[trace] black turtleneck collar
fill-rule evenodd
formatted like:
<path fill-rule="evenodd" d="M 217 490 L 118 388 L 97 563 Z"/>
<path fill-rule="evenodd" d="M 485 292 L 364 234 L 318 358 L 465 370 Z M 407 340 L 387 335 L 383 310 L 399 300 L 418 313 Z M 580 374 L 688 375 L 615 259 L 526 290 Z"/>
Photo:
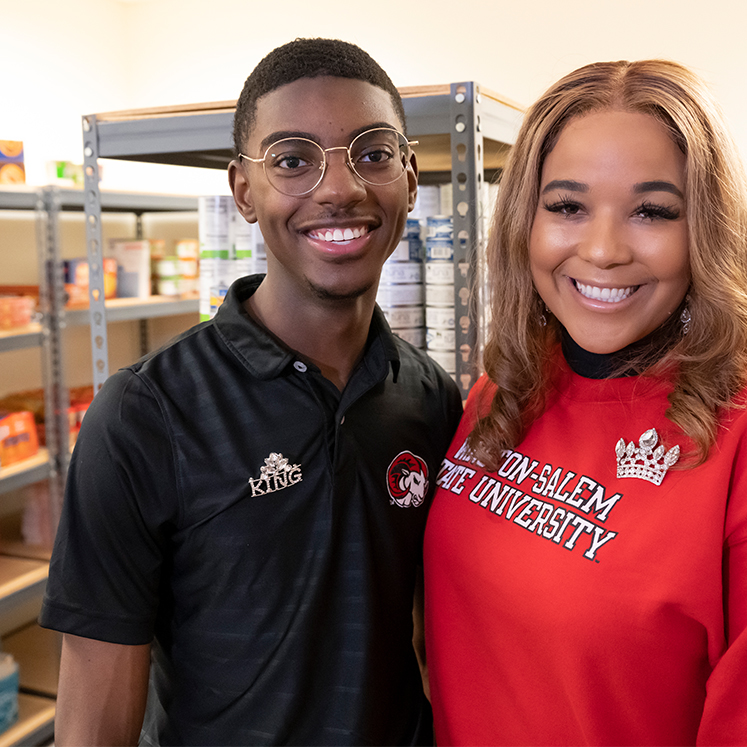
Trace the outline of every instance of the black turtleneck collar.
<path fill-rule="evenodd" d="M 608 354 L 599 354 L 587 351 L 575 342 L 565 328 L 561 326 L 561 346 L 564 357 L 573 372 L 585 378 L 596 379 L 616 378 L 636 375 L 640 374 L 640 368 L 630 365 L 626 366 L 626 362 L 636 358 L 641 360 L 641 355 L 645 353 L 646 368 L 666 353 L 667 346 L 662 339 L 657 345 L 657 339 L 662 337 L 662 329 L 656 330 L 645 337 L 618 351 Z"/>

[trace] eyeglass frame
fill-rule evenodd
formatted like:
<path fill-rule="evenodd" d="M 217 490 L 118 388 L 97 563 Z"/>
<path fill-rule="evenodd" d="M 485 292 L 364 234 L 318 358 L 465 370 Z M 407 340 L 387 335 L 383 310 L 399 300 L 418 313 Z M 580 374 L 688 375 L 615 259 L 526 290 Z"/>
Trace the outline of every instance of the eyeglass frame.
<path fill-rule="evenodd" d="M 340 150 L 346 151 L 346 165 L 356 177 L 365 183 L 375 187 L 380 186 L 387 186 L 397 181 L 407 170 L 406 163 L 401 173 L 389 182 L 379 183 L 370 182 L 358 173 L 353 164 L 351 149 L 356 140 L 371 132 L 384 130 L 395 133 L 403 139 L 408 148 L 407 162 L 412 155 L 412 146 L 420 144 L 418 140 L 409 140 L 405 135 L 394 128 L 386 127 L 373 127 L 360 133 L 353 138 L 348 146 L 336 146 L 328 148 L 324 148 L 318 143 L 310 138 L 293 136 L 281 138 L 268 146 L 262 158 L 254 158 L 238 152 L 238 158 L 247 160 L 253 163 L 262 163 L 265 175 L 270 185 L 277 191 L 287 196 L 294 197 L 300 197 L 308 195 L 318 188 L 325 176 L 328 164 L 327 153 L 331 151 Z M 311 143 L 317 147 L 322 153 L 322 161 L 319 179 L 309 190 L 296 194 L 289 194 L 284 192 L 270 179 L 266 169 L 266 160 L 270 150 L 279 143 L 290 140 L 300 140 Z"/>

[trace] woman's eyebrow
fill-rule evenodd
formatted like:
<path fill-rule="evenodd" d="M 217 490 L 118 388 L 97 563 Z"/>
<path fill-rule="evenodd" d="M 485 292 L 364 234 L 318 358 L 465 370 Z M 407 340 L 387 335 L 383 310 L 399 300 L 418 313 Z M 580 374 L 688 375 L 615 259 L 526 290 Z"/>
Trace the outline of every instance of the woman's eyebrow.
<path fill-rule="evenodd" d="M 673 183 L 662 180 L 655 180 L 638 183 L 634 187 L 634 193 L 638 194 L 657 191 L 670 193 L 684 199 L 684 195 L 682 193 Z"/>
<path fill-rule="evenodd" d="M 586 184 L 572 180 L 553 180 L 546 185 L 542 191 L 542 195 L 550 191 L 561 189 L 577 192 L 588 192 L 590 187 Z"/>

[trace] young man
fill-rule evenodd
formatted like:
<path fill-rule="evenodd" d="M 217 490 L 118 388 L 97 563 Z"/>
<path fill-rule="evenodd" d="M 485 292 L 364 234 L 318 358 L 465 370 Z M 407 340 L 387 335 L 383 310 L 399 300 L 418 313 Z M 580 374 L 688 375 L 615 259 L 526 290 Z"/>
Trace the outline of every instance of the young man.
<path fill-rule="evenodd" d="M 164 744 L 430 744 L 430 715 L 413 649 L 412 613 L 425 519 L 438 468 L 462 410 L 457 387 L 426 355 L 393 336 L 374 301 L 382 265 L 399 241 L 416 193 L 416 161 L 407 142 L 401 99 L 385 72 L 361 49 L 336 40 L 298 40 L 272 51 L 247 79 L 235 116 L 236 159 L 229 165 L 229 181 L 239 210 L 249 222 L 258 221 L 268 248 L 268 273 L 235 282 L 215 319 L 192 329 L 163 349 L 112 376 L 91 406 L 77 442 L 41 622 L 64 632 L 55 744 L 123 744 L 136 742 L 145 717 L 143 741 Z"/>

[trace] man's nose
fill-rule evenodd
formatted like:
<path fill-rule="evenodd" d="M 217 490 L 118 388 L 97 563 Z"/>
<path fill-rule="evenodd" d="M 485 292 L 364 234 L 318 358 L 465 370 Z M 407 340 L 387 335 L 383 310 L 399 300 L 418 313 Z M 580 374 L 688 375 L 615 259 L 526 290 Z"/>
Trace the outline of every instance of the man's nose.
<path fill-rule="evenodd" d="M 347 148 L 341 146 L 325 150 L 326 166 L 321 182 L 313 193 L 314 198 L 318 201 L 324 203 L 347 204 L 365 199 L 367 192 L 366 184 L 353 170 L 350 164 Z"/>

